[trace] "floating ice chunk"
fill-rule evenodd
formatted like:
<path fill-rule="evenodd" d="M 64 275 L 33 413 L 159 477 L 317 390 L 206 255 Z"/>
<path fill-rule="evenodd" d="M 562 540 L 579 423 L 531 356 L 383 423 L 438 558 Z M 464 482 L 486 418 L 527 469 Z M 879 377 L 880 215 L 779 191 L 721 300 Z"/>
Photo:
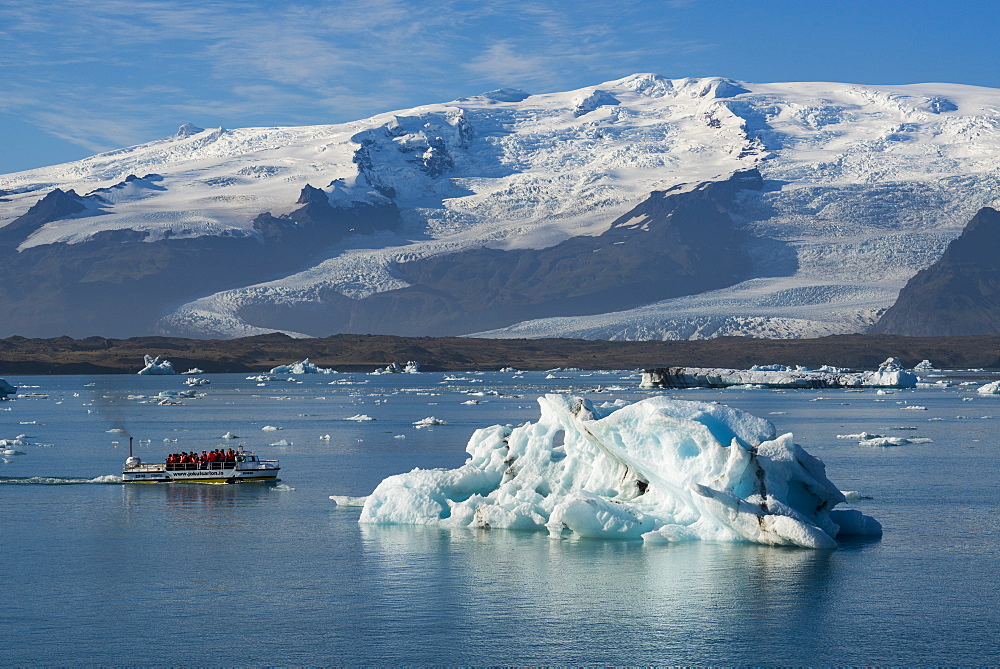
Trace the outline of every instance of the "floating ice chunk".
<path fill-rule="evenodd" d="M 907 405 L 900 408 L 904 410 L 922 411 L 926 410 L 926 406 L 916 405 Z"/>
<path fill-rule="evenodd" d="M 210 380 L 206 378 L 202 377 L 190 377 L 184 381 L 184 384 L 188 386 L 196 387 L 205 385 L 210 384 Z"/>
<path fill-rule="evenodd" d="M 302 361 L 294 363 L 290 365 L 279 365 L 271 370 L 271 374 L 337 374 L 336 370 L 328 368 L 321 368 L 311 362 L 307 358 Z"/>
<path fill-rule="evenodd" d="M 912 443 L 910 439 L 899 437 L 876 437 L 869 439 L 862 440 L 858 443 L 862 446 L 873 447 L 903 446 Z"/>
<path fill-rule="evenodd" d="M 478 400 L 472 399 L 460 403 L 466 405 L 478 405 L 482 404 L 482 402 Z"/>
<path fill-rule="evenodd" d="M 867 440 L 880 438 L 884 436 L 884 435 L 869 433 L 864 431 L 860 433 L 854 434 L 837 435 L 836 438 L 840 439 L 863 440 Z"/>
<path fill-rule="evenodd" d="M 204 370 L 203 370 L 199 368 L 195 367 L 183 372 L 182 373 L 182 374 L 187 375 L 195 375 L 204 373 Z"/>
<path fill-rule="evenodd" d="M 929 360 L 925 359 L 913 367 L 913 371 L 922 372 L 930 371 L 934 369 L 933 364 Z"/>
<path fill-rule="evenodd" d="M 347 507 L 363 507 L 367 499 L 367 496 L 360 497 L 356 497 L 336 495 L 330 495 L 329 499 L 335 502 L 335 505 Z"/>
<path fill-rule="evenodd" d="M 236 435 L 230 431 L 228 431 L 220 438 L 225 439 L 235 439 L 240 438 Z"/>
<path fill-rule="evenodd" d="M 141 375 L 171 375 L 176 373 L 172 365 L 169 361 L 158 356 L 154 358 L 148 355 L 144 355 L 144 361 L 145 367 L 136 374 Z"/>
<path fill-rule="evenodd" d="M 867 500 L 874 499 L 870 496 L 864 495 L 858 491 L 841 491 L 845 498 L 847 502 L 853 502 L 861 500 Z"/>
<path fill-rule="evenodd" d="M 548 530 L 552 536 L 609 537 L 659 542 L 690 540 L 750 541 L 765 544 L 833 548 L 840 528 L 830 515 L 834 506 L 846 499 L 826 477 L 824 464 L 794 443 L 790 434 L 777 437 L 771 422 L 722 405 L 654 397 L 624 406 L 596 407 L 586 399 L 553 394 L 540 398 L 541 418 L 516 428 L 500 425 L 477 430 L 468 443 L 469 460 L 456 470 L 416 470 L 384 479 L 366 501 L 359 522 Z M 879 523 L 846 515 L 849 530 L 880 534 Z"/>
<path fill-rule="evenodd" d="M 398 435 L 394 435 L 393 439 L 404 439 L 407 437 L 404 435 L 400 434 Z"/>
<path fill-rule="evenodd" d="M 323 441 L 329 441 L 331 440 L 331 436 L 330 434 L 320 435 L 319 439 Z"/>
<path fill-rule="evenodd" d="M 277 431 L 283 428 L 267 425 L 263 427 L 262 426 L 262 431 Z"/>
<path fill-rule="evenodd" d="M 361 422 L 368 421 L 373 421 L 377 419 L 365 414 L 356 414 L 356 415 L 345 418 L 343 420 L 357 421 Z"/>
<path fill-rule="evenodd" d="M 512 367 L 504 367 L 499 370 L 500 372 L 509 373 L 518 373 L 518 370 Z"/>
<path fill-rule="evenodd" d="M 414 361 L 407 361 L 403 369 L 404 373 L 419 373 L 420 369 L 418 363 Z"/>
<path fill-rule="evenodd" d="M 770 369 L 781 365 L 770 365 L 763 368 L 744 370 L 721 368 L 702 368 L 672 367 L 648 369 L 643 372 L 640 388 L 679 388 L 740 386 L 753 385 L 774 388 L 845 388 L 880 387 L 911 388 L 916 387 L 917 377 L 911 372 L 895 368 L 886 361 L 877 371 L 855 372 L 810 371 L 803 368 L 794 369 Z"/>
<path fill-rule="evenodd" d="M 996 381 L 994 382 L 988 383 L 978 388 L 977 393 L 984 395 L 1000 395 L 1000 381 Z"/>
<path fill-rule="evenodd" d="M 418 428 L 426 427 L 430 426 L 447 425 L 446 421 L 439 419 L 433 416 L 431 416 L 419 420 L 414 422 L 413 425 Z"/>
<path fill-rule="evenodd" d="M 271 446 L 281 447 L 293 445 L 288 441 L 284 439 L 279 440 L 279 441 L 269 444 Z"/>
<path fill-rule="evenodd" d="M 106 430 L 106 433 L 125 433 L 125 430 L 121 428 L 114 428 Z"/>
<path fill-rule="evenodd" d="M 276 378 L 268 375 L 263 375 L 248 376 L 245 380 L 254 380 L 262 383 L 268 381 L 272 381 Z"/>

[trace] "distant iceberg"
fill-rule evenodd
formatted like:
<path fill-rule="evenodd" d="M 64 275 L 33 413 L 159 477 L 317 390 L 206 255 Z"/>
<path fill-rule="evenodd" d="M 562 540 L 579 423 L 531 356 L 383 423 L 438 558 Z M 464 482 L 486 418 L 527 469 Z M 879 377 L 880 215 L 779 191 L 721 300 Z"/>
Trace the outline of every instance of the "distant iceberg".
<path fill-rule="evenodd" d="M 371 373 L 377 375 L 382 374 L 409 373 L 419 373 L 420 367 L 418 363 L 414 361 L 407 361 L 404 367 L 400 367 L 399 363 L 393 362 L 384 368 L 378 368 Z"/>
<path fill-rule="evenodd" d="M 144 368 L 136 373 L 140 375 L 172 375 L 178 373 L 174 369 L 171 362 L 158 356 L 154 358 L 148 355 L 144 355 Z"/>
<path fill-rule="evenodd" d="M 289 365 L 281 365 L 269 370 L 273 374 L 337 374 L 336 370 L 329 368 L 321 368 L 311 362 L 307 358 L 302 361 Z"/>
<path fill-rule="evenodd" d="M 1000 381 L 995 381 L 986 384 L 978 388 L 977 391 L 979 394 L 986 395 L 996 395 L 1000 394 Z"/>
<path fill-rule="evenodd" d="M 670 367 L 644 370 L 640 388 L 673 388 L 751 386 L 774 388 L 856 388 L 860 387 L 893 388 L 916 388 L 917 377 L 913 372 L 903 369 L 897 358 L 889 358 L 879 366 L 879 371 L 848 372 L 824 365 L 823 371 L 812 371 L 801 367 L 793 369 L 780 365 L 757 366 L 748 370 L 716 368 Z"/>
<path fill-rule="evenodd" d="M 518 427 L 496 425 L 475 431 L 467 446 L 470 459 L 457 470 L 415 470 L 384 479 L 365 502 L 360 518 L 362 523 L 546 530 L 553 536 L 630 539 L 656 543 L 698 540 L 737 541 L 816 548 L 836 548 L 835 537 L 852 534 L 881 536 L 881 525 L 857 511 L 833 509 L 846 498 L 826 477 L 824 464 L 794 443 L 791 434 L 776 436 L 772 423 L 727 406 L 654 397 L 623 406 L 617 403 L 597 407 L 585 399 L 552 394 L 539 398 L 541 419 Z"/>

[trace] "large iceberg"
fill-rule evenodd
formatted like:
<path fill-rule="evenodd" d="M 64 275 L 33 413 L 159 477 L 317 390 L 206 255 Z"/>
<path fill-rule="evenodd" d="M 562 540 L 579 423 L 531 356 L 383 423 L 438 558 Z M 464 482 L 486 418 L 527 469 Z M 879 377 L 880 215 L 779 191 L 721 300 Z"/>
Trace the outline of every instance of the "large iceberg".
<path fill-rule="evenodd" d="M 515 427 L 499 425 L 477 430 L 466 447 L 471 459 L 455 470 L 415 470 L 384 479 L 365 502 L 359 521 L 366 523 L 547 530 L 551 536 L 638 539 L 656 543 L 694 540 L 739 541 L 818 548 L 835 548 L 837 536 L 849 534 L 881 535 L 881 527 L 875 520 L 856 511 L 833 509 L 846 498 L 826 477 L 824 464 L 794 443 L 791 434 L 776 436 L 774 426 L 768 421 L 722 405 L 654 397 L 631 404 L 614 403 L 596 406 L 586 399 L 550 394 L 538 399 L 542 412 L 539 421 Z"/>
<path fill-rule="evenodd" d="M 748 370 L 720 368 L 667 367 L 644 370 L 640 388 L 677 388 L 710 387 L 715 388 L 746 385 L 762 386 L 772 388 L 857 388 L 864 387 L 915 388 L 917 383 L 917 376 L 912 372 L 903 369 L 897 358 L 891 357 L 881 364 L 877 371 L 846 372 L 838 368 L 825 366 L 820 370 L 814 371 L 799 367 L 793 369 L 780 365 L 755 366 Z"/>
<path fill-rule="evenodd" d="M 155 357 L 144 355 L 144 368 L 136 373 L 140 375 L 169 375 L 176 374 L 171 362 L 165 359 L 161 359 L 159 356 Z"/>

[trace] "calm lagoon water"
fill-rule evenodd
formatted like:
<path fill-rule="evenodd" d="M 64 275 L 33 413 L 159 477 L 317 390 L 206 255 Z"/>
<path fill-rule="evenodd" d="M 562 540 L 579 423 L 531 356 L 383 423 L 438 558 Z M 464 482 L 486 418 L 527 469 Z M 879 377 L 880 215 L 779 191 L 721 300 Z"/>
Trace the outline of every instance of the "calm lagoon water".
<path fill-rule="evenodd" d="M 0 665 L 608 664 L 1000 664 L 1000 568 L 999 397 L 979 397 L 974 391 L 989 375 L 949 374 L 950 386 L 891 392 L 727 390 L 639 391 L 632 373 L 559 372 L 516 375 L 499 373 L 473 374 L 283 376 L 262 386 L 242 375 L 211 375 L 203 396 L 173 407 L 147 402 L 158 391 L 184 389 L 182 377 L 96 376 L 6 377 L 23 395 L 0 405 L 0 439 L 26 434 L 24 453 L 0 460 Z M 821 551 L 710 543 L 648 546 L 633 542 L 551 541 L 544 534 L 358 525 L 359 509 L 335 507 L 328 495 L 366 495 L 385 476 L 420 467 L 458 467 L 465 459 L 464 446 L 474 428 L 537 419 L 537 395 L 565 390 L 597 400 L 638 399 L 660 391 L 684 399 L 717 400 L 768 418 L 826 464 L 828 476 L 841 488 L 870 496 L 853 504 L 884 524 L 885 537 Z M 278 486 L 128 485 L 112 482 L 128 452 L 128 437 L 112 428 L 127 429 L 141 458 L 155 462 L 171 451 L 211 449 L 228 430 L 259 454 L 281 458 L 281 482 Z M 875 449 L 835 436 L 863 432 L 930 438 L 933 442 Z M 431 415 L 447 424 L 418 430 L 411 423 Z M 342 420 L 361 412 L 377 419 L 368 423 Z"/>

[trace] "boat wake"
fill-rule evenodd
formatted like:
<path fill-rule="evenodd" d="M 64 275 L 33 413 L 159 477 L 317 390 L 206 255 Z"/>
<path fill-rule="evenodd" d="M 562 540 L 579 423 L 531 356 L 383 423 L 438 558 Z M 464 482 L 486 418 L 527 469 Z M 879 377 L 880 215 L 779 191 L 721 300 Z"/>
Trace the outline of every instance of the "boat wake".
<path fill-rule="evenodd" d="M 89 484 L 120 484 L 123 482 L 121 477 L 116 475 L 106 475 L 93 478 L 61 477 L 0 477 L 0 485 L 66 485 Z"/>

